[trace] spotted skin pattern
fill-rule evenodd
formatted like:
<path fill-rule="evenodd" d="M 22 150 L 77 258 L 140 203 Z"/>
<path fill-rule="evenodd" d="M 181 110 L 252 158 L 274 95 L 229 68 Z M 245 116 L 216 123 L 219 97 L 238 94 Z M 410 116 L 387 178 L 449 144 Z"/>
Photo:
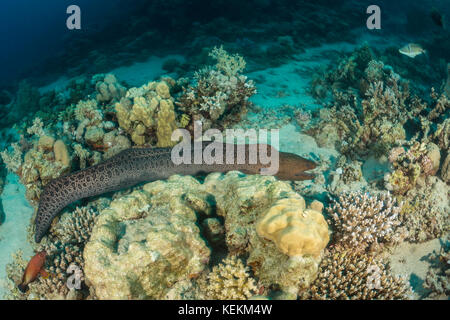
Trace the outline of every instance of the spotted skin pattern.
<path fill-rule="evenodd" d="M 213 172 L 225 172 L 237 170 L 250 174 L 259 174 L 261 169 L 268 165 L 254 164 L 185 164 L 175 165 L 171 158 L 171 148 L 130 148 L 99 164 L 50 181 L 45 187 L 41 195 L 35 223 L 35 241 L 39 243 L 49 228 L 56 215 L 69 204 L 77 200 L 134 186 L 139 183 L 165 179 L 175 174 L 195 175 Z M 283 166 L 283 156 L 295 157 L 295 168 L 280 168 L 281 175 L 283 180 L 305 180 L 314 177 L 303 172 L 314 168 L 315 164 L 311 161 L 292 154 L 279 152 L 280 160 L 280 166 Z M 245 159 L 249 159 L 249 149 L 247 144 L 245 152 Z M 237 148 L 234 148 L 234 158 L 237 159 Z M 271 148 L 271 152 L 278 152 L 275 148 L 265 145 Z M 208 143 L 199 146 L 204 150 Z M 226 144 L 224 144 L 224 155 L 226 148 Z M 195 146 L 192 150 L 192 160 Z M 292 161 L 287 164 L 291 166 Z"/>

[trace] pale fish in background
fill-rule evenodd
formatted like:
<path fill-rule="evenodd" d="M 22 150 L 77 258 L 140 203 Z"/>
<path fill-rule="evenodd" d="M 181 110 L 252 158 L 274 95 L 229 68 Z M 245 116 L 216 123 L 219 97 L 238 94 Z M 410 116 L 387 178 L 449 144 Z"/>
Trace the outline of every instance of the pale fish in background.
<path fill-rule="evenodd" d="M 413 43 L 410 43 L 399 49 L 399 52 L 402 54 L 407 56 L 411 58 L 414 58 L 419 55 L 424 54 L 426 53 L 426 49 L 425 51 L 421 46 L 421 45 Z"/>

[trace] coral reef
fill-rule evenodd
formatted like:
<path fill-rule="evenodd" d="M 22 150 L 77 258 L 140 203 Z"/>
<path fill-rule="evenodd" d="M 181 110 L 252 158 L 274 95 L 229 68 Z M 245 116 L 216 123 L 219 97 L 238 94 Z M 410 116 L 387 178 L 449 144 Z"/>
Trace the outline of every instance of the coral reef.
<path fill-rule="evenodd" d="M 340 63 L 338 67 L 329 71 L 312 83 L 312 91 L 318 90 L 314 86 L 326 86 L 329 90 L 333 89 L 332 105 L 320 110 L 320 117 L 307 131 L 316 138 L 319 146 L 326 145 L 336 147 L 341 153 L 353 157 L 364 157 L 369 154 L 382 155 L 406 140 L 405 124 L 410 121 L 421 127 L 426 137 L 431 127 L 431 121 L 437 119 L 448 110 L 448 102 L 445 95 L 438 96 L 432 88 L 431 97 L 435 103 L 433 107 L 429 105 L 410 93 L 409 83 L 396 74 L 391 67 L 376 59 L 368 48 L 362 47 Z"/>
<path fill-rule="evenodd" d="M 116 78 L 113 74 L 108 74 L 104 75 L 99 73 L 92 78 L 92 82 L 95 83 L 95 87 L 97 92 L 96 99 L 98 102 L 102 102 L 107 103 L 113 101 L 117 101 L 121 99 L 126 93 L 126 88 L 119 83 Z"/>
<path fill-rule="evenodd" d="M 392 275 L 387 265 L 380 259 L 367 254 L 340 248 L 327 249 L 321 264 L 317 278 L 312 284 L 309 290 L 305 291 L 300 295 L 302 299 L 326 300 L 330 299 L 335 300 L 371 300 L 375 299 L 380 300 L 409 299 L 411 296 L 411 289 L 406 283 L 406 279 Z"/>
<path fill-rule="evenodd" d="M 274 177 L 260 176 L 244 176 L 236 171 L 223 175 L 216 173 L 208 175 L 202 184 L 191 177 L 174 176 L 165 181 L 159 181 L 147 184 L 143 188 L 127 196 L 114 200 L 109 207 L 101 212 L 84 252 L 86 278 L 99 298 L 162 298 L 175 295 L 183 279 L 199 278 L 199 283 L 210 283 L 215 276 L 207 273 L 207 265 L 210 258 L 210 252 L 200 234 L 197 224 L 204 227 L 207 240 L 214 234 L 219 237 L 223 232 L 220 226 L 209 228 L 216 214 L 224 218 L 225 232 L 225 241 L 230 257 L 248 256 L 247 264 L 262 286 L 270 290 L 281 290 L 295 298 L 299 287 L 306 287 L 315 277 L 324 247 L 329 239 L 326 222 L 321 215 L 322 205 L 315 201 L 309 208 L 295 208 L 296 204 L 305 202 L 300 196 L 293 192 L 288 183 L 276 181 Z M 301 226 L 291 231 L 292 239 L 302 239 L 308 245 L 297 251 L 292 257 L 282 252 L 274 242 L 258 235 L 256 224 L 268 213 L 277 213 L 284 220 L 293 212 L 294 224 L 317 225 L 317 235 L 311 237 Z M 280 212 L 280 208 L 285 206 L 292 209 Z M 306 216 L 298 217 L 298 212 L 306 212 Z M 220 265 L 213 273 L 222 272 Z M 235 261 L 236 268 L 241 265 Z M 213 246 L 218 242 L 210 241 Z"/>
<path fill-rule="evenodd" d="M 171 146 L 175 144 L 171 139 L 172 132 L 178 127 L 176 122 L 173 99 L 170 94 L 170 87 L 174 85 L 174 80 L 167 78 L 159 82 L 150 82 L 138 88 L 132 88 L 128 90 L 125 97 L 115 104 L 115 108 L 117 119 L 121 128 L 127 132 L 131 137 L 131 139 L 135 144 L 140 145 L 148 144 L 163 147 Z"/>
<path fill-rule="evenodd" d="M 87 281 L 94 287 L 96 296 L 101 299 L 125 299 L 150 298 L 159 299 L 164 298 L 170 288 L 179 281 L 187 278 L 191 279 L 199 276 L 209 261 L 210 250 L 206 246 L 205 242 L 200 238 L 200 231 L 196 225 L 196 213 L 184 203 L 182 199 L 183 188 L 176 182 L 176 187 L 170 182 L 159 181 L 154 183 L 145 185 L 142 191 L 136 191 L 129 195 L 113 201 L 110 207 L 101 212 L 95 225 L 90 240 L 87 244 L 84 251 L 85 265 L 84 269 Z M 195 186 L 196 181 L 191 178 L 183 181 L 188 186 Z"/>
<path fill-rule="evenodd" d="M 249 100 L 256 92 L 255 84 L 242 73 L 248 65 L 241 55 L 228 53 L 223 46 L 214 46 L 222 37 L 229 37 L 223 27 L 228 21 L 219 19 L 210 25 L 221 30 L 215 39 L 193 39 L 186 56 L 200 47 L 202 51 L 186 63 L 170 58 L 163 65 L 165 70 L 187 76 L 200 65 L 211 64 L 194 74 L 194 78 L 161 78 L 138 87 L 128 88 L 112 74 L 89 75 L 72 80 L 66 87 L 41 94 L 27 82 L 22 82 L 15 97 L 5 90 L 0 93 L 0 116 L 8 121 L 21 114 L 4 109 L 19 107 L 31 115 L 15 126 L 22 138 L 0 153 L 6 168 L 19 176 L 33 205 L 37 203 L 42 189 L 51 179 L 98 163 L 133 145 L 165 147 L 175 145 L 170 136 L 177 127 L 191 130 L 200 122 L 204 128 L 276 128 L 293 123 L 306 133 L 313 135 L 317 143 L 304 153 L 319 146 L 329 149 L 331 156 L 316 155 L 319 164 L 314 181 L 294 185 L 269 176 L 245 175 L 238 172 L 214 173 L 198 180 L 191 177 L 176 176 L 115 193 L 112 202 L 106 198 L 90 201 L 86 207 L 70 207 L 52 224 L 48 237 L 34 250 L 45 250 L 48 255 L 45 267 L 51 276 L 38 278 L 24 295 L 16 288 L 26 264 L 19 251 L 7 268 L 11 298 L 20 299 L 247 299 L 264 296 L 293 299 L 410 299 L 410 288 L 403 277 L 394 277 L 385 259 L 391 248 L 402 241 L 421 242 L 447 235 L 449 230 L 450 164 L 449 77 L 439 93 L 432 88 L 430 97 L 423 102 L 416 95 L 430 89 L 419 83 L 409 83 L 404 75 L 421 74 L 417 69 L 404 73 L 411 61 L 403 63 L 388 50 L 382 55 L 365 45 L 344 56 L 321 74 L 313 76 L 310 93 L 324 108 L 315 109 L 302 102 L 297 105 L 289 102 L 277 108 L 255 106 Z M 230 52 L 240 50 L 250 58 L 248 66 L 254 72 L 268 59 L 275 65 L 300 49 L 298 37 L 283 26 L 272 41 L 261 48 L 245 35 L 224 45 Z M 448 297 L 448 245 L 442 244 L 443 249 L 429 258 L 434 261 L 423 286 L 432 292 L 429 298 Z M 105 66 L 112 60 L 93 50 L 96 64 Z M 73 274 L 79 278 L 81 288 L 73 291 L 67 286 Z M 135 41 L 163 42 L 149 32 Z M 270 87 L 269 73 L 254 77 Z M 290 95 L 280 85 L 276 97 L 285 98 Z M 329 197 L 336 197 L 327 209 L 317 200 L 328 201 Z M 243 119 L 248 110 L 255 114 Z"/>
<path fill-rule="evenodd" d="M 268 211 L 264 213 L 256 228 L 258 235 L 264 238 L 274 241 L 280 251 L 289 256 L 299 256 L 308 255 L 319 256 L 329 241 L 328 226 L 320 210 L 307 209 L 303 198 L 300 197 L 296 198 L 286 198 L 279 200 L 273 204 Z"/>
<path fill-rule="evenodd" d="M 395 199 L 388 193 L 384 193 L 377 195 L 369 195 L 368 193 L 354 192 L 356 193 L 343 194 L 339 196 L 338 200 L 334 200 L 332 205 L 328 209 L 329 214 L 333 220 L 333 229 L 335 233 L 335 241 L 340 243 L 344 248 L 352 248 L 356 251 L 378 251 L 380 246 L 398 244 L 406 235 L 406 229 L 401 227 L 401 221 L 399 216 L 401 209 L 401 205 L 398 205 Z"/>
<path fill-rule="evenodd" d="M 240 120 L 242 115 L 246 113 L 249 102 L 248 99 L 257 92 L 252 80 L 247 81 L 247 77 L 241 74 L 246 64 L 244 59 L 238 55 L 229 55 L 222 47 L 218 48 L 216 47 L 208 54 L 218 62 L 215 67 L 206 68 L 201 70 L 195 74 L 196 81 L 196 85 L 188 87 L 180 97 L 176 103 L 180 111 L 188 114 L 191 120 L 190 128 L 192 129 L 193 121 L 200 121 L 205 129 L 220 127 L 227 126 Z"/>
<path fill-rule="evenodd" d="M 58 177 L 63 174 L 68 173 L 71 169 L 71 160 L 66 146 L 62 140 L 55 141 L 53 137 L 47 134 L 43 128 L 43 122 L 38 118 L 36 118 L 32 127 L 28 128 L 28 133 L 32 135 L 31 141 L 23 142 L 21 147 L 18 143 L 13 143 L 11 152 L 3 151 L 1 155 L 8 169 L 19 175 L 21 183 L 25 185 L 27 199 L 33 203 L 39 199 L 43 187 L 51 180 Z M 23 149 L 28 148 L 28 150 Z"/>
<path fill-rule="evenodd" d="M 20 252 L 15 256 L 12 263 L 7 265 L 7 273 L 8 277 L 14 285 L 10 290 L 11 298 L 32 300 L 41 299 L 80 299 L 89 297 L 90 293 L 85 283 L 85 279 L 83 273 L 84 265 L 83 250 L 86 243 L 89 239 L 98 211 L 92 207 L 77 208 L 72 212 L 67 212 L 63 214 L 59 220 L 50 231 L 49 237 L 35 250 L 40 251 L 44 250 L 48 253 L 44 268 L 48 273 L 49 277 L 40 277 L 34 282 L 29 285 L 29 290 L 25 293 L 20 292 L 17 287 L 27 263 L 20 255 Z M 80 286 L 77 290 L 69 288 L 68 284 L 71 279 L 70 267 L 78 270 Z"/>
<path fill-rule="evenodd" d="M 404 194 L 415 187 L 419 179 L 419 178 L 423 179 L 431 175 L 435 175 L 439 168 L 440 162 L 440 152 L 438 146 L 431 142 L 427 144 L 415 141 L 406 151 L 403 147 L 397 147 L 392 149 L 389 155 L 389 161 L 394 169 L 392 173 L 387 173 L 384 178 L 386 189 L 391 191 L 395 194 Z"/>
<path fill-rule="evenodd" d="M 198 299 L 229 300 L 244 300 L 248 299 L 256 294 L 258 288 L 255 280 L 250 276 L 248 268 L 237 258 L 235 256 L 224 259 L 219 265 L 214 266 L 211 271 L 198 281 L 199 290 Z"/>
<path fill-rule="evenodd" d="M 408 231 L 407 240 L 411 242 L 422 242 L 440 237 L 446 232 L 450 231 L 450 222 L 449 218 L 450 208 L 450 204 L 448 200 L 450 195 L 450 187 L 436 177 L 428 177 L 425 181 L 424 185 L 419 188 L 411 190 L 404 196 L 398 197 L 404 204 L 400 214 L 400 217 Z"/>

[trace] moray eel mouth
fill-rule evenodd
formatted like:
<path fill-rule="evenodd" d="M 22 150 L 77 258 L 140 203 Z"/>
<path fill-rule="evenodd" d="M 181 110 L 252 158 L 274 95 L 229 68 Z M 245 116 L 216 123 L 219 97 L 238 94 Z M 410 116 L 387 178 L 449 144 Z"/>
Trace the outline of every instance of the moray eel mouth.
<path fill-rule="evenodd" d="M 291 181 L 308 180 L 312 179 L 316 176 L 314 174 L 306 172 L 307 171 L 314 169 L 318 166 L 316 163 L 310 160 L 301 157 L 295 154 L 289 153 L 280 152 L 279 165 L 279 171 L 275 176 L 280 180 L 293 180 Z"/>

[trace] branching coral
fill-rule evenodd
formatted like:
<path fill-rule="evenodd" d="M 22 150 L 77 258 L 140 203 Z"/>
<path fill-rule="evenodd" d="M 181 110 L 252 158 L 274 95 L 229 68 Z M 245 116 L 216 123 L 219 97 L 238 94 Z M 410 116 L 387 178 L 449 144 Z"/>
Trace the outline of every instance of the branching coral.
<path fill-rule="evenodd" d="M 411 289 L 407 284 L 406 279 L 392 275 L 386 264 L 380 259 L 367 254 L 363 254 L 350 250 L 344 250 L 341 248 L 334 248 L 326 251 L 325 257 L 322 261 L 318 275 L 310 288 L 301 293 L 301 299 L 307 299 L 326 300 L 330 299 L 335 300 L 371 300 L 375 299 L 382 300 L 407 299 L 411 297 Z"/>
<path fill-rule="evenodd" d="M 380 245 L 393 244 L 400 242 L 406 236 L 404 228 L 400 228 L 401 222 L 399 215 L 402 207 L 388 194 L 370 195 L 366 193 L 355 192 L 355 193 L 344 194 L 340 195 L 337 201 L 335 200 L 332 206 L 328 208 L 328 212 L 332 216 L 333 220 L 335 235 L 335 241 L 344 247 L 348 248 L 352 248 L 357 251 L 377 250 Z"/>
<path fill-rule="evenodd" d="M 225 259 L 218 265 L 214 266 L 211 272 L 207 273 L 205 277 L 199 279 L 198 284 L 200 293 L 198 298 L 201 298 L 217 300 L 244 300 L 253 296 L 257 293 L 257 289 L 256 281 L 249 275 L 249 268 L 244 265 L 241 260 L 234 256 Z"/>
<path fill-rule="evenodd" d="M 223 48 L 223 46 L 219 47 L 220 48 L 214 47 L 208 55 L 213 58 L 217 61 L 216 69 L 222 72 L 229 77 L 236 76 L 242 72 L 246 68 L 246 63 L 243 57 L 237 54 L 231 55 L 226 52 Z"/>
<path fill-rule="evenodd" d="M 196 86 L 186 89 L 177 102 L 179 109 L 187 114 L 194 121 L 201 121 L 205 130 L 218 125 L 223 126 L 233 123 L 239 120 L 241 115 L 245 114 L 247 110 L 248 102 L 249 97 L 256 93 L 256 88 L 251 80 L 247 81 L 247 77 L 241 74 L 245 66 L 245 61 L 241 56 L 237 55 L 230 56 L 222 47 L 213 49 L 210 54 L 217 62 L 216 68 L 206 68 L 196 73 Z"/>

